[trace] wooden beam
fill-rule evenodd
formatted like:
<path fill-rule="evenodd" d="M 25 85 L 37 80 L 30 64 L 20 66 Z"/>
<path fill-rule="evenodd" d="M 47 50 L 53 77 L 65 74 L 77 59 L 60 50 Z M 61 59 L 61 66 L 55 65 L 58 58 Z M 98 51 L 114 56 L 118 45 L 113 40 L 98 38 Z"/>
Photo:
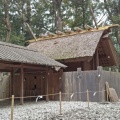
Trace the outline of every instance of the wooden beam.
<path fill-rule="evenodd" d="M 45 72 L 47 71 L 35 71 L 31 72 L 33 71 L 29 72 L 31 71 L 27 71 L 23 73 L 28 74 L 41 74 L 41 72 L 47 73 Z"/>
<path fill-rule="evenodd" d="M 72 62 L 76 62 L 89 61 L 91 60 L 93 56 L 89 56 L 87 57 L 75 58 L 68 59 L 62 60 L 56 60 L 63 63 Z"/>
<path fill-rule="evenodd" d="M 46 70 L 45 66 L 37 65 L 26 64 L 22 64 L 23 65 L 25 65 L 22 67 L 32 69 L 37 69 Z M 1 68 L 2 67 L 6 67 L 17 68 L 21 68 L 21 64 L 14 64 L 8 63 L 0 63 Z"/>
<path fill-rule="evenodd" d="M 3 66 L 4 65 L 0 65 L 0 72 L 11 72 L 12 70 L 12 68 Z"/>
<path fill-rule="evenodd" d="M 20 95 L 21 98 L 20 99 L 20 104 L 23 105 L 24 99 L 23 101 L 24 93 L 24 69 L 22 64 L 21 69 L 21 82 L 20 80 L 21 84 Z"/>
<path fill-rule="evenodd" d="M 93 70 L 96 70 L 97 69 L 97 65 L 98 67 L 100 63 L 99 64 L 99 59 L 98 48 L 97 48 L 93 57 L 93 61 L 92 59 L 93 65 Z"/>
<path fill-rule="evenodd" d="M 44 70 L 36 69 L 32 69 L 24 68 L 24 74 L 41 74 L 41 72 L 44 73 L 42 72 L 46 73 L 46 69 Z M 20 68 L 19 68 L 15 70 L 14 69 L 14 73 L 20 73 Z"/>
<path fill-rule="evenodd" d="M 11 72 L 11 70 L 7 69 L 0 69 L 0 72 Z"/>
<path fill-rule="evenodd" d="M 24 68 L 32 69 L 36 69 L 37 71 L 37 69 L 42 70 L 46 70 L 46 66 L 36 65 L 25 65 L 24 63 Z"/>
<path fill-rule="evenodd" d="M 0 63 L 0 66 L 3 67 L 15 67 L 20 68 L 21 66 L 22 65 L 17 65 L 11 64 L 7 63 L 9 64 L 5 63 Z"/>
<path fill-rule="evenodd" d="M 99 58 L 98 47 L 96 50 L 96 69 L 99 65 Z"/>
<path fill-rule="evenodd" d="M 95 70 L 95 58 L 94 60 L 95 57 L 93 55 L 92 64 L 92 70 Z"/>

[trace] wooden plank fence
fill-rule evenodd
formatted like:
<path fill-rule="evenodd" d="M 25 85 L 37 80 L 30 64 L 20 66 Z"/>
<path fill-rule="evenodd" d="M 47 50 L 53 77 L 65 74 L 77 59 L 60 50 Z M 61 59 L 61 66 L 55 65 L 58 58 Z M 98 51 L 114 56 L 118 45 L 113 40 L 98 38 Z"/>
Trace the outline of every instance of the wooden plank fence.
<path fill-rule="evenodd" d="M 90 92 L 89 93 L 90 101 L 97 102 L 101 102 L 106 100 L 105 91 L 105 82 L 107 81 L 111 87 L 115 89 L 119 97 L 120 97 L 120 86 L 119 88 L 120 82 L 120 73 L 116 72 L 107 71 L 103 70 L 101 66 L 99 66 L 97 70 L 85 71 L 81 71 L 80 67 L 79 69 L 78 67 L 77 71 L 71 72 L 64 72 L 62 76 L 62 80 L 61 82 L 62 84 L 60 89 L 62 92 L 63 93 L 69 93 L 71 94 L 66 94 L 62 95 L 62 99 L 67 101 L 71 100 L 75 101 L 87 101 L 86 94 L 87 88 Z M 73 95 L 73 98 L 71 99 L 71 95 Z"/>
<path fill-rule="evenodd" d="M 2 99 L 8 97 L 9 97 L 10 83 L 10 74 L 6 75 L 5 75 L 2 73 L 0 73 L 0 99 Z"/>
<path fill-rule="evenodd" d="M 63 93 L 68 93 L 66 94 L 62 94 L 62 100 L 71 101 L 69 100 L 78 101 L 87 101 L 87 96 L 86 98 L 87 92 L 85 91 L 89 90 L 90 91 L 89 94 L 90 101 L 97 102 L 105 101 L 106 100 L 105 95 L 105 82 L 107 81 L 109 84 L 109 86 L 115 89 L 117 93 L 119 98 L 120 98 L 120 86 L 119 88 L 120 82 L 120 73 L 118 72 L 106 71 L 102 69 L 103 68 L 99 66 L 97 70 L 83 71 L 81 71 L 81 68 L 78 68 L 77 71 L 69 72 L 64 72 L 61 78 L 62 71 L 54 73 L 51 70 L 49 73 L 49 84 L 48 91 L 49 89 L 49 94 L 59 93 L 60 90 Z M 42 74 L 32 75 L 25 74 L 24 91 L 25 91 L 24 95 L 27 96 L 34 95 L 32 89 L 36 83 L 36 88 L 35 93 L 35 95 L 41 95 L 46 94 L 45 91 L 45 76 L 42 72 Z M 5 98 L 9 96 L 9 92 L 10 86 L 9 81 L 10 83 L 10 75 L 9 77 L 6 81 L 8 82 L 0 82 L 0 98 Z M 14 85 L 13 89 L 14 93 L 15 96 L 19 96 L 19 75 L 15 75 L 13 85 Z M 58 100 L 59 98 L 59 96 L 55 95 L 57 96 L 49 96 L 49 99 L 52 100 Z M 3 96 L 3 90 L 8 92 Z M 102 91 L 103 92 L 98 92 L 98 91 Z M 71 100 L 71 96 L 73 96 L 72 98 Z"/>

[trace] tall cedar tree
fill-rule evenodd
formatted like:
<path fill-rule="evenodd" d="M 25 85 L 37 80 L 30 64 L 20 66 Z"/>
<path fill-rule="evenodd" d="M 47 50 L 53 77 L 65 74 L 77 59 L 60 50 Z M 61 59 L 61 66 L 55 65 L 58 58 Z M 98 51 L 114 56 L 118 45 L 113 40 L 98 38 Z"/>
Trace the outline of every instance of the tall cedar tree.
<path fill-rule="evenodd" d="M 5 22 L 7 31 L 6 38 L 6 42 L 9 42 L 10 40 L 11 30 L 11 26 L 9 14 L 9 0 L 4 0 L 4 4 L 5 18 Z"/>
<path fill-rule="evenodd" d="M 54 7 L 55 15 L 55 22 L 56 30 L 58 30 L 62 31 L 62 24 L 61 11 L 61 4 L 62 0 L 53 0 Z"/>

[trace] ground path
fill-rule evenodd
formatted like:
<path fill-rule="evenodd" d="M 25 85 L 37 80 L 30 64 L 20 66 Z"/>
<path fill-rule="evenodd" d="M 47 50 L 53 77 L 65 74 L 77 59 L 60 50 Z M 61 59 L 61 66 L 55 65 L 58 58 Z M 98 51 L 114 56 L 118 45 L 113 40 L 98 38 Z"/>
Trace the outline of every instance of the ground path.
<path fill-rule="evenodd" d="M 91 102 L 90 104 L 90 108 L 88 110 L 87 103 L 85 102 L 76 102 L 70 101 L 72 102 L 62 102 L 62 111 L 64 119 L 65 120 L 120 120 L 120 103 L 106 103 L 108 104 L 95 103 Z M 59 113 L 59 102 L 54 101 L 50 102 L 38 101 L 40 102 L 32 102 L 26 103 L 22 106 L 17 103 L 16 105 L 15 103 L 14 114 L 14 120 L 57 120 Z M 0 120 L 10 120 L 10 115 L 11 111 L 10 104 L 9 104 L 5 102 L 0 102 Z"/>

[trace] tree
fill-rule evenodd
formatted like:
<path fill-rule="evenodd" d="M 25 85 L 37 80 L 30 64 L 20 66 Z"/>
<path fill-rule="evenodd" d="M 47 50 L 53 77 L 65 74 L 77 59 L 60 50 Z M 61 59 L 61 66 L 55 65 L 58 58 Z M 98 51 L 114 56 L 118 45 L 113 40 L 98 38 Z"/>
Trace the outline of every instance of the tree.
<path fill-rule="evenodd" d="M 62 9 L 63 17 L 63 28 L 66 26 L 68 26 L 73 29 L 73 28 L 77 26 L 78 27 L 80 27 L 84 29 L 85 28 L 85 24 L 89 24 L 89 25 L 93 26 L 92 18 L 90 14 L 88 4 L 89 6 L 89 1 L 87 0 L 68 0 L 70 1 L 64 0 Z"/>
<path fill-rule="evenodd" d="M 6 33 L 6 29 L 7 27 L 7 32 L 10 40 L 9 41 L 16 44 L 24 44 L 26 40 L 31 39 L 33 38 L 29 30 L 25 24 L 27 22 L 33 31 L 35 36 L 38 37 L 42 32 L 43 34 L 47 32 L 47 31 L 56 32 L 54 31 L 59 30 L 61 31 L 70 28 L 72 29 L 77 26 L 83 28 L 84 30 L 86 24 L 91 25 L 89 26 L 94 26 L 93 18 L 92 17 L 90 13 L 89 6 L 91 0 L 40 0 L 35 1 L 25 0 L 4 0 L 8 2 L 6 2 L 8 4 L 4 4 L 5 2 L 1 1 L 0 2 L 0 18 L 1 16 L 0 23 L 0 28 L 3 28 L 0 32 L 0 36 L 1 40 L 4 40 Z M 119 8 L 118 3 L 120 5 L 119 0 L 113 1 L 104 0 L 104 2 L 100 2 L 100 0 L 93 0 L 93 4 L 92 8 L 95 16 L 98 20 L 98 16 L 103 13 L 104 11 L 105 15 L 107 10 L 108 15 L 112 15 L 109 18 L 108 23 L 116 23 L 120 22 L 119 17 Z M 119 35 L 118 32 L 115 32 L 117 37 Z M 114 6 L 113 8 L 113 4 L 114 2 Z M 7 9 L 3 8 L 7 7 Z"/>
<path fill-rule="evenodd" d="M 115 0 L 107 1 L 109 0 L 104 0 L 104 6 L 108 14 L 108 17 L 111 23 L 116 24 L 120 24 L 120 0 Z M 115 32 L 114 30 L 116 38 L 119 44 L 120 44 L 120 40 L 119 31 L 118 29 L 115 29 Z"/>
<path fill-rule="evenodd" d="M 55 22 L 56 30 L 58 30 L 62 31 L 62 24 L 61 11 L 61 4 L 62 0 L 53 0 L 54 10 L 55 18 Z"/>
<path fill-rule="evenodd" d="M 7 31 L 6 38 L 6 42 L 9 42 L 10 41 L 11 27 L 10 19 L 9 14 L 9 0 L 4 0 L 4 4 L 5 18 L 5 22 Z"/>

